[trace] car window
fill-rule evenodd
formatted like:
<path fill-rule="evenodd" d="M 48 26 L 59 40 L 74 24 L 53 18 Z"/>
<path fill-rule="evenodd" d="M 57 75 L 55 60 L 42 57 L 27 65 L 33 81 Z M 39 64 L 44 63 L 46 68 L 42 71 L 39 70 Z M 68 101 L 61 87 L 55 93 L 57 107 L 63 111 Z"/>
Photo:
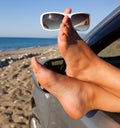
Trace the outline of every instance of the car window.
<path fill-rule="evenodd" d="M 118 39 L 113 42 L 108 46 L 102 50 L 102 51 L 98 53 L 98 56 L 103 57 L 111 57 L 120 56 L 120 38 Z"/>

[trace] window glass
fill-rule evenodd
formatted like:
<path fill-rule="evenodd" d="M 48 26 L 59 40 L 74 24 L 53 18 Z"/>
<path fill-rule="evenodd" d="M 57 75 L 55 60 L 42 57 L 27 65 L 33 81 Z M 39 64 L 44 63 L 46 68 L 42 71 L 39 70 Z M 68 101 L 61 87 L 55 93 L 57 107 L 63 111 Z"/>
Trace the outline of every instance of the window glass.
<path fill-rule="evenodd" d="M 109 57 L 120 56 L 120 38 L 118 39 L 105 48 L 100 52 L 99 52 L 98 56 L 103 57 Z"/>

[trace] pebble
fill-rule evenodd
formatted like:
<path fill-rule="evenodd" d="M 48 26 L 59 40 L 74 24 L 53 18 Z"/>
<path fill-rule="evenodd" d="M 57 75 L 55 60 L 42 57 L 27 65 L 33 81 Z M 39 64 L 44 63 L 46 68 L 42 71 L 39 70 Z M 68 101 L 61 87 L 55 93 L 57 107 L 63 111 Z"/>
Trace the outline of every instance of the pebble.
<path fill-rule="evenodd" d="M 3 66 L 8 66 L 8 65 L 12 64 L 12 63 L 17 61 L 20 60 L 27 58 L 31 58 L 31 57 L 39 55 L 38 53 L 34 54 L 31 53 L 27 54 L 21 55 L 16 58 L 13 58 L 9 56 L 8 58 L 0 60 L 0 68 L 5 67 Z M 27 64 L 27 66 L 28 66 L 28 65 Z"/>

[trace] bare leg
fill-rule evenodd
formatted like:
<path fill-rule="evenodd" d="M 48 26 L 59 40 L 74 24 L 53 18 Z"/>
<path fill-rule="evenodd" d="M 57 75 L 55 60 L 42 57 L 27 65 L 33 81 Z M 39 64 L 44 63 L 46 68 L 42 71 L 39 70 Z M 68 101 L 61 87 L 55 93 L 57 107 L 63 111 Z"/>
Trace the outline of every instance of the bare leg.
<path fill-rule="evenodd" d="M 33 70 L 38 80 L 44 88 L 45 88 L 52 94 L 57 97 L 57 98 L 60 102 L 62 105 L 64 109 L 68 114 L 70 116 L 75 119 L 78 119 L 84 116 L 89 110 L 96 109 L 101 109 L 103 110 L 116 112 L 120 111 L 120 99 L 116 97 L 110 93 L 107 92 L 103 89 L 93 84 L 81 81 L 74 78 L 59 74 L 58 74 L 47 69 L 43 66 L 39 64 L 35 58 L 33 57 L 31 60 L 31 65 L 32 63 Z"/>
<path fill-rule="evenodd" d="M 62 23 L 60 27 L 60 31 L 58 37 L 58 46 L 61 54 L 65 60 L 67 65 L 67 69 L 66 70 L 68 76 L 74 77 L 84 81 L 91 82 L 98 85 L 103 88 L 115 95 L 119 97 L 120 97 L 120 80 L 119 82 L 120 74 L 120 70 L 107 63 L 94 54 L 84 41 L 83 41 L 77 33 L 72 27 L 70 19 L 66 16 L 65 16 Z"/>

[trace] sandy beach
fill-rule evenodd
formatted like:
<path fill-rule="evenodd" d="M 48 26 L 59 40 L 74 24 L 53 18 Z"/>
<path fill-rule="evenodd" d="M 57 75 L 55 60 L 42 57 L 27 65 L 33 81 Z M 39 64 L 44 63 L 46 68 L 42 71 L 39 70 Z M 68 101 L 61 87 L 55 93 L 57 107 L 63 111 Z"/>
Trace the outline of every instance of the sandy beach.
<path fill-rule="evenodd" d="M 31 92 L 33 83 L 31 73 L 32 69 L 31 68 L 30 60 L 32 56 L 37 56 L 38 60 L 41 61 L 49 58 L 53 58 L 60 57 L 60 55 L 58 51 L 57 46 L 50 46 L 46 47 L 33 48 L 23 49 L 19 49 L 17 50 L 0 52 L 0 98 L 0 128 L 29 128 L 29 116 L 31 112 L 31 105 L 30 101 L 31 97 Z"/>

